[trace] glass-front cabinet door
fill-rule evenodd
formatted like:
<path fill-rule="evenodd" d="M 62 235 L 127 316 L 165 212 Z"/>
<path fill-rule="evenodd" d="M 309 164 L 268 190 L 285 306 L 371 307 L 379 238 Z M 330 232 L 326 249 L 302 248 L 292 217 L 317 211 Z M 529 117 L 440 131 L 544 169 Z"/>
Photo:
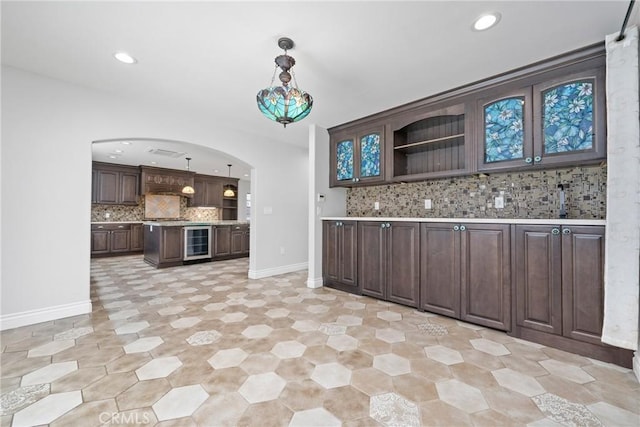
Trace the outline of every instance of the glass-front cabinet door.
<path fill-rule="evenodd" d="M 331 134 L 331 176 L 330 185 L 350 187 L 362 184 L 382 182 L 384 178 L 384 164 L 383 160 L 384 146 L 384 126 L 372 129 L 358 129 Z"/>
<path fill-rule="evenodd" d="M 590 160 L 604 159 L 606 155 L 605 130 L 605 95 L 604 70 L 599 68 L 553 80 L 533 87 L 535 97 L 534 104 L 535 111 L 534 118 L 534 158 L 539 159 L 537 163 L 544 165 Z"/>
<path fill-rule="evenodd" d="M 530 89 L 525 89 L 503 94 L 498 98 L 486 99 L 479 102 L 477 109 L 481 112 L 480 116 L 479 149 L 479 170 L 490 170 L 511 168 L 533 164 L 532 134 L 531 93 Z"/>

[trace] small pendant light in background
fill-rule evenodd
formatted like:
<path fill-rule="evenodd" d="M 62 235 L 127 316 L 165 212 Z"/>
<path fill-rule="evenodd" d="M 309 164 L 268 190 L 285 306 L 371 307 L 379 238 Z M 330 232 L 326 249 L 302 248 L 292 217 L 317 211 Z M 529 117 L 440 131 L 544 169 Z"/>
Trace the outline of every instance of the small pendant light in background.
<path fill-rule="evenodd" d="M 223 195 L 225 197 L 235 197 L 235 193 L 231 186 L 225 186 L 225 189 Z M 227 164 L 229 171 L 228 175 L 230 179 L 230 176 L 231 164 Z"/>
<path fill-rule="evenodd" d="M 182 192 L 183 194 L 187 194 L 192 195 L 190 194 L 195 194 L 195 192 L 194 188 L 188 185 L 187 185 L 183 187 Z M 186 158 L 187 162 L 187 171 L 191 170 L 190 169 L 190 162 L 191 158 L 189 157 Z"/>

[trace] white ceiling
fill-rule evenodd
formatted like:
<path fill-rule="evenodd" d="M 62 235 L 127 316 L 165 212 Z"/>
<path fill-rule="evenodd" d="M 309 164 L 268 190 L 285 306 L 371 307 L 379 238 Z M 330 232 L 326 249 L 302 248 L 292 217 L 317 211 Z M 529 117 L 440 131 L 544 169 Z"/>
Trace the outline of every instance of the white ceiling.
<path fill-rule="evenodd" d="M 327 128 L 603 40 L 606 35 L 620 30 L 629 1 L 393 1 L 273 2 L 269 1 L 131 2 L 2 2 L 2 64 L 128 97 L 167 105 L 219 121 L 221 127 L 232 127 L 262 141 L 277 140 L 306 147 L 310 122 Z M 284 35 L 292 38 L 297 45 L 288 53 L 296 59 L 295 72 L 300 88 L 314 96 L 314 108 L 306 120 L 284 127 L 261 116 L 255 102 L 256 93 L 271 82 L 275 57 L 281 53 L 276 40 Z M 198 151 L 198 147 L 164 142 L 177 151 L 187 151 L 193 158 L 191 170 L 210 174 L 214 168 L 226 175 L 226 163 L 233 163 L 232 176 L 242 178 L 249 168 L 212 150 Z M 114 162 L 150 164 L 150 160 L 141 154 L 158 141 L 136 141 L 137 154 L 130 148 L 116 160 L 103 157 L 120 143 L 96 145 L 94 159 Z M 497 26 L 483 33 L 471 30 L 474 19 L 486 11 L 499 11 L 503 17 Z M 123 65 L 111 56 L 122 49 L 138 59 L 136 65 Z M 161 162 L 158 166 L 185 167 L 183 156 L 170 165 Z M 632 22 L 639 22 L 637 5 Z"/>

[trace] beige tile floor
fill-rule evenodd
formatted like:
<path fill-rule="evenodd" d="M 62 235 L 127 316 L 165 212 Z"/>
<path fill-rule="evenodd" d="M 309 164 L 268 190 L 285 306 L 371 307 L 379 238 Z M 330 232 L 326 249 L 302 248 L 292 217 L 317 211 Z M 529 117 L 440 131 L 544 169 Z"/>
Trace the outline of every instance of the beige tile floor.
<path fill-rule="evenodd" d="M 258 280 L 247 279 L 247 259 L 202 264 L 157 270 L 143 263 L 140 255 L 92 260 L 91 270 L 93 313 L 1 332 L 1 424 L 8 426 L 47 425 L 56 426 L 131 425 L 185 426 L 281 426 L 430 426 L 517 426 L 638 426 L 640 422 L 640 386 L 630 370 L 510 337 L 506 334 L 393 304 L 328 289 L 306 289 L 306 271 Z"/>

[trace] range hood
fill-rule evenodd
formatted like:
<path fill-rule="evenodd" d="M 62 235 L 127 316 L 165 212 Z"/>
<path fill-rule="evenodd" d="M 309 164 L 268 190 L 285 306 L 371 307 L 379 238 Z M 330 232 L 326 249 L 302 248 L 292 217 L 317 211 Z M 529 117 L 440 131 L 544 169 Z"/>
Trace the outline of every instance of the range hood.
<path fill-rule="evenodd" d="M 182 193 L 182 189 L 188 185 L 194 187 L 194 178 L 195 172 L 177 170 L 145 166 L 141 166 L 141 190 L 144 195 L 174 195 L 192 198 L 193 194 L 186 194 Z"/>

